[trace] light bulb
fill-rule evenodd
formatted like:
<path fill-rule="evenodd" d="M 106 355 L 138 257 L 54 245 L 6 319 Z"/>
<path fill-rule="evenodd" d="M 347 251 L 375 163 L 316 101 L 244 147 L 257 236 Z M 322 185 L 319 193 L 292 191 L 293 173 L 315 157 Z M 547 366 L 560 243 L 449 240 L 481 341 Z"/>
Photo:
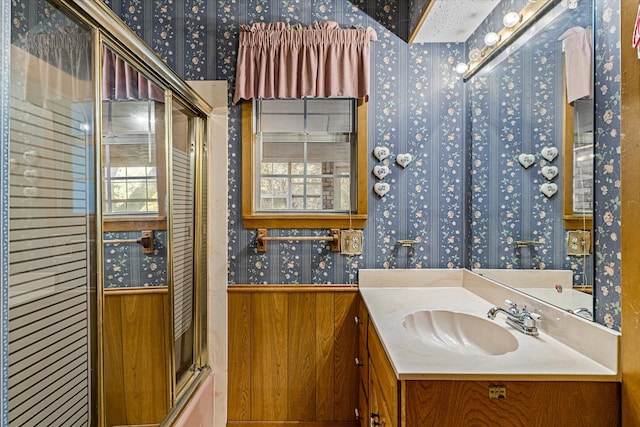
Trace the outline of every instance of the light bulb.
<path fill-rule="evenodd" d="M 474 48 L 469 51 L 469 60 L 474 61 L 476 61 L 480 59 L 481 55 L 481 51 L 477 48 Z"/>
<path fill-rule="evenodd" d="M 494 32 L 490 32 L 485 35 L 484 42 L 486 45 L 491 47 L 496 45 L 500 40 L 500 36 L 496 33 Z"/>
<path fill-rule="evenodd" d="M 503 23 L 505 27 L 510 28 L 514 26 L 520 22 L 521 18 L 520 14 L 516 12 L 510 12 L 505 15 L 503 19 Z"/>
<path fill-rule="evenodd" d="M 464 74 L 469 68 L 468 64 L 464 63 L 465 62 L 461 62 L 456 65 L 455 70 L 458 74 Z"/>

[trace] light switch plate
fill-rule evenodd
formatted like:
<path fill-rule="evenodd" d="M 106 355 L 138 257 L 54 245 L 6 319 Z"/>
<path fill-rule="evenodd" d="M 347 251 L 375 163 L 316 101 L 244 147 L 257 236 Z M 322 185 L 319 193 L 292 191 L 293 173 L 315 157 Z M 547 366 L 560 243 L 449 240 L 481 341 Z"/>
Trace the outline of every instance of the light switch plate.
<path fill-rule="evenodd" d="M 358 255 L 362 254 L 362 250 L 363 238 L 362 230 L 345 230 L 341 232 L 341 254 L 348 255 Z"/>
<path fill-rule="evenodd" d="M 573 256 L 582 256 L 589 255 L 591 251 L 591 231 L 586 231 L 581 230 L 579 231 L 569 231 L 567 235 L 567 254 Z"/>

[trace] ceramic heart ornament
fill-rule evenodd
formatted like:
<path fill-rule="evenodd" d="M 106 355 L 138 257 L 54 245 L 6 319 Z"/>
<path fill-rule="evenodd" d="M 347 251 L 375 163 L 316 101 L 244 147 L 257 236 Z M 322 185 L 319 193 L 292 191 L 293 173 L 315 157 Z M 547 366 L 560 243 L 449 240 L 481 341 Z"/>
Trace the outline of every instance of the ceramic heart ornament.
<path fill-rule="evenodd" d="M 379 179 L 383 179 L 388 175 L 392 172 L 391 171 L 389 167 L 385 165 L 376 165 L 373 170 L 373 174 Z"/>
<path fill-rule="evenodd" d="M 413 159 L 412 155 L 408 153 L 401 153 L 396 156 L 396 160 L 397 164 L 401 166 L 402 168 L 406 168 L 408 165 Z"/>
<path fill-rule="evenodd" d="M 535 163 L 535 156 L 532 154 L 523 153 L 518 156 L 518 160 L 521 165 L 526 169 L 528 168 Z"/>
<path fill-rule="evenodd" d="M 550 181 L 554 179 L 558 174 L 558 167 L 554 166 L 543 166 L 541 170 L 542 175 L 548 180 Z"/>
<path fill-rule="evenodd" d="M 548 198 L 552 197 L 553 195 L 557 193 L 558 189 L 558 188 L 557 184 L 553 183 L 545 183 L 540 186 L 540 191 Z"/>
<path fill-rule="evenodd" d="M 379 160 L 377 161 L 381 161 L 387 158 L 390 154 L 390 150 L 386 147 L 385 147 L 377 146 L 379 147 L 375 147 L 373 152 L 374 156 Z"/>
<path fill-rule="evenodd" d="M 545 147 L 541 150 L 541 154 L 543 158 L 550 162 L 554 160 L 558 155 L 558 149 L 555 147 Z"/>
<path fill-rule="evenodd" d="M 374 191 L 381 197 L 388 193 L 390 189 L 390 185 L 387 183 L 379 182 L 374 185 Z"/>

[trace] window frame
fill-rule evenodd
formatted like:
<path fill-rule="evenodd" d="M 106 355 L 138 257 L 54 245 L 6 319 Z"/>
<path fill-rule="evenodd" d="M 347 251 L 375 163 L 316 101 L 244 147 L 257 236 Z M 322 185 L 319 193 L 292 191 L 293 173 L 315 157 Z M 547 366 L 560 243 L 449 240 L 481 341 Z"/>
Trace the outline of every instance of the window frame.
<path fill-rule="evenodd" d="M 366 226 L 368 203 L 368 171 L 367 104 L 364 99 L 357 99 L 356 108 L 357 131 L 355 160 L 357 163 L 355 181 L 357 187 L 356 196 L 355 211 L 350 213 L 322 212 L 257 212 L 254 205 L 255 198 L 253 194 L 258 173 L 254 169 L 256 157 L 256 139 L 253 130 L 253 102 L 250 100 L 241 102 L 242 114 L 242 217 L 245 228 L 288 229 L 347 228 L 355 228 L 362 229 Z"/>

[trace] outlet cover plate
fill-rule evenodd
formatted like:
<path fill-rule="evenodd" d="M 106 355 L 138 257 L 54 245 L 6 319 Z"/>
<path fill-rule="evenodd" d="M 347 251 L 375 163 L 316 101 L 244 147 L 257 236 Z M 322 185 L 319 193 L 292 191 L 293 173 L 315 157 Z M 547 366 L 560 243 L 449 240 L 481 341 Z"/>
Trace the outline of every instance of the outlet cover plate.
<path fill-rule="evenodd" d="M 571 256 L 585 256 L 590 254 L 591 250 L 591 231 L 578 230 L 580 231 L 569 231 L 567 235 L 567 254 Z"/>
<path fill-rule="evenodd" d="M 358 255 L 362 254 L 363 235 L 362 230 L 345 230 L 341 232 L 341 254 L 346 255 Z"/>
<path fill-rule="evenodd" d="M 489 388 L 489 398 L 492 399 L 502 399 L 506 398 L 506 386 L 502 385 L 490 385 Z"/>

